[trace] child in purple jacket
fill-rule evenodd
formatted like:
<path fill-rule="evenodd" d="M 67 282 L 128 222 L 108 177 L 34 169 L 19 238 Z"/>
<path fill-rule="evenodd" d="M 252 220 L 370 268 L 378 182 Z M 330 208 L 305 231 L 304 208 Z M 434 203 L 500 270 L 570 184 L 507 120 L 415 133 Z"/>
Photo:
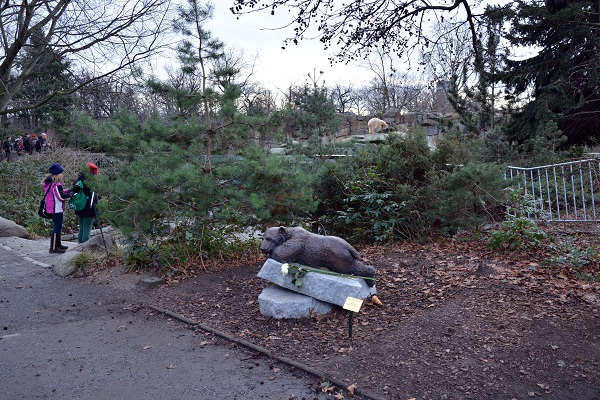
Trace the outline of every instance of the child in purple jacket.
<path fill-rule="evenodd" d="M 52 215 L 53 227 L 51 238 L 50 253 L 64 253 L 68 247 L 61 244 L 61 233 L 63 222 L 63 215 L 66 205 L 67 200 L 72 196 L 68 189 L 63 188 L 62 180 L 64 173 L 64 169 L 60 164 L 56 163 L 50 166 L 49 171 L 49 175 L 42 182 L 45 195 L 45 202 L 46 212 Z"/>

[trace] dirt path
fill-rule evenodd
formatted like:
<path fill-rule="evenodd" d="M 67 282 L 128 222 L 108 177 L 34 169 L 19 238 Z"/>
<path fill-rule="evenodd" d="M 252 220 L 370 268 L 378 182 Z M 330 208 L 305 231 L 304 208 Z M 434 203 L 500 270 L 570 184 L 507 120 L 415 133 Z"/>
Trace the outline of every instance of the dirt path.
<path fill-rule="evenodd" d="M 493 253 L 474 243 L 463 245 L 456 243 L 400 244 L 393 247 L 368 251 L 366 257 L 378 270 L 378 295 L 384 304 L 381 308 L 366 303 L 353 322 L 353 337 L 348 338 L 348 314 L 340 309 L 325 316 L 301 320 L 276 320 L 259 315 L 257 297 L 268 284 L 255 277 L 261 265 L 246 266 L 232 265 L 215 272 L 205 273 L 154 292 L 151 301 L 158 305 L 300 361 L 328 373 L 328 377 L 349 386 L 353 384 L 382 398 L 397 399 L 574 399 L 600 399 L 600 284 L 573 280 L 557 270 L 547 269 L 536 253 Z M 339 397 L 348 395 L 336 388 Z"/>
<path fill-rule="evenodd" d="M 600 398 L 600 283 L 575 280 L 572 271 L 553 267 L 536 251 L 516 253 L 490 252 L 478 242 L 445 241 L 419 245 L 403 243 L 383 248 L 362 249 L 367 261 L 376 267 L 381 308 L 367 302 L 353 320 L 353 336 L 349 337 L 347 312 L 338 309 L 328 315 L 299 320 L 276 320 L 260 315 L 257 297 L 268 284 L 255 276 L 263 262 L 251 266 L 234 262 L 156 290 L 139 291 L 136 274 L 123 274 L 121 269 L 107 269 L 86 277 L 63 279 L 54 277 L 47 269 L 23 259 L 7 259 L 5 253 L 0 268 L 0 304 L 3 308 L 0 354 L 12 357 L 0 357 L 0 379 L 13 383 L 10 389 L 19 395 L 30 389 L 39 395 L 58 393 L 67 397 L 96 398 L 90 392 L 111 396 L 121 387 L 156 396 L 178 394 L 177 398 L 197 398 L 198 394 L 223 398 L 351 398 L 345 388 L 353 385 L 373 398 L 398 399 L 557 399 L 590 400 Z M 183 323 L 146 310 L 148 305 L 163 308 L 326 373 L 320 380 L 234 346 L 198 328 L 187 329 Z M 334 381 L 326 395 L 320 391 L 320 382 Z M 98 343 L 98 353 L 89 343 Z"/>

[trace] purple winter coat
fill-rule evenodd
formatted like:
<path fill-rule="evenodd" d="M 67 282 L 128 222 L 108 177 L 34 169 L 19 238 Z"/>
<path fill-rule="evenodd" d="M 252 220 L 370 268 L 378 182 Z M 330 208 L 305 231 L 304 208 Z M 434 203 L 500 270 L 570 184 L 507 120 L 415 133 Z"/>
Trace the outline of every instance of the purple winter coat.
<path fill-rule="evenodd" d="M 52 182 L 52 178 L 48 177 L 42 182 L 44 193 L 48 192 L 45 197 L 45 202 L 46 210 L 47 214 L 60 213 L 64 212 L 66 205 L 66 201 L 71 197 L 68 189 L 64 189 L 61 182 L 54 184 Z M 48 188 L 51 184 L 52 188 L 48 191 Z"/>

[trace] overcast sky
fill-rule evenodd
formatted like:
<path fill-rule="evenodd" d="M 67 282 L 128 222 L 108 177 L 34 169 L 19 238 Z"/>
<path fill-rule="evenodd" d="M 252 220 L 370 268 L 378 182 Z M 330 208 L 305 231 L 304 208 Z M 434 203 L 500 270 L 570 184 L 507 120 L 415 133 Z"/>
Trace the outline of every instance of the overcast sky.
<path fill-rule="evenodd" d="M 324 72 L 319 82 L 325 81 L 327 87 L 335 84 L 361 86 L 374 77 L 374 73 L 358 63 L 346 65 L 338 63 L 331 66 L 328 58 L 333 51 L 325 51 L 321 42 L 316 39 L 300 41 L 298 45 L 291 44 L 282 50 L 283 41 L 293 33 L 293 27 L 281 29 L 274 29 L 288 22 L 293 15 L 287 15 L 286 8 L 278 8 L 275 17 L 266 11 L 242 15 L 239 19 L 229 11 L 232 2 L 228 0 L 213 2 L 215 10 L 214 18 L 205 27 L 210 30 L 214 36 L 224 42 L 227 46 L 243 50 L 246 58 L 250 61 L 257 52 L 259 54 L 255 71 L 254 80 L 271 89 L 280 89 L 285 91 L 290 85 L 301 85 L 307 80 L 309 74 Z M 509 0 L 487 0 L 483 3 L 505 3 Z M 407 72 L 404 68 L 400 67 L 399 72 Z"/>
<path fill-rule="evenodd" d="M 369 71 L 357 65 L 347 66 L 336 64 L 332 67 L 329 62 L 328 57 L 330 53 L 323 50 L 323 46 L 318 40 L 302 41 L 297 45 L 291 44 L 283 51 L 283 40 L 293 32 L 290 28 L 283 30 L 267 30 L 263 28 L 277 28 L 276 19 L 267 12 L 255 13 L 241 16 L 239 20 L 229 11 L 230 2 L 222 0 L 215 4 L 215 16 L 210 24 L 210 31 L 228 46 L 243 49 L 247 58 L 259 52 L 259 57 L 256 70 L 256 80 L 260 82 L 266 87 L 285 89 L 291 84 L 302 84 L 314 70 L 324 72 L 322 78 L 328 86 L 337 82 L 343 85 L 351 83 L 360 84 L 367 76 L 371 78 Z"/>

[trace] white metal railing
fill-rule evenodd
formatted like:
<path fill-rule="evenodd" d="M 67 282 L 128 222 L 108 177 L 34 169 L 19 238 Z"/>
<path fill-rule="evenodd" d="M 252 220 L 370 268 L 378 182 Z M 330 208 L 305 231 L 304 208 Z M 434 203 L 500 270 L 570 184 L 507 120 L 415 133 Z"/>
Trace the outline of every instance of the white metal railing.
<path fill-rule="evenodd" d="M 509 166 L 506 178 L 514 179 L 519 189 L 523 190 L 524 194 L 532 198 L 534 211 L 530 217 L 539 220 L 568 222 L 597 221 L 599 216 L 596 211 L 596 196 L 600 196 L 600 183 L 599 179 L 600 163 L 599 159 L 587 159 L 577 161 L 527 168 Z"/>

